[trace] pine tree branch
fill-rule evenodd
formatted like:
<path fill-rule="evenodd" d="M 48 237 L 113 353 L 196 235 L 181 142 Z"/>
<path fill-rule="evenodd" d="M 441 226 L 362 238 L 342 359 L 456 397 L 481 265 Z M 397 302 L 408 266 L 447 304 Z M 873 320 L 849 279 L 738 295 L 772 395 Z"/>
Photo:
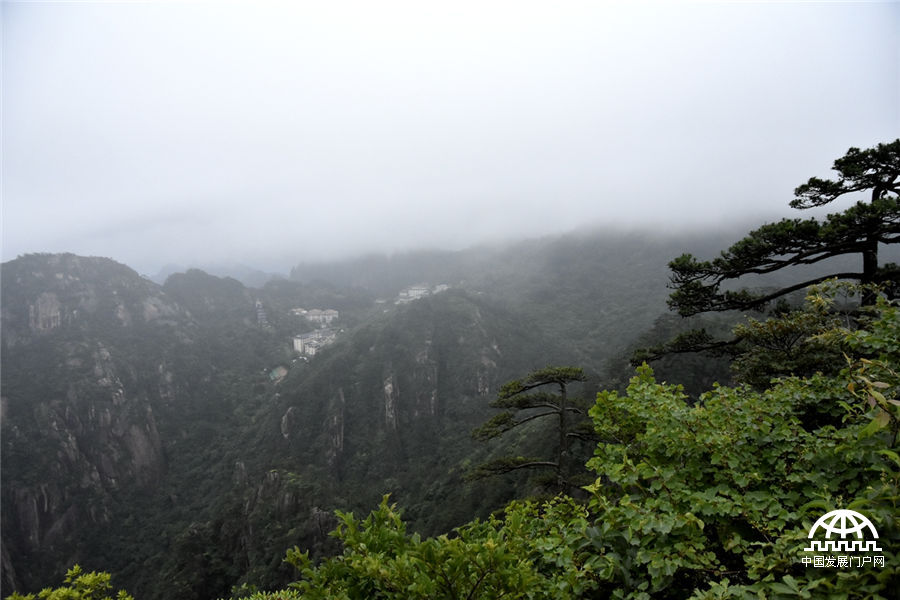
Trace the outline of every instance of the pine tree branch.
<path fill-rule="evenodd" d="M 480 479 L 495 475 L 508 473 L 523 469 L 544 468 L 558 468 L 558 463 L 539 459 L 518 457 L 514 458 L 507 457 L 494 460 L 478 466 L 475 470 L 467 475 L 467 479 Z"/>

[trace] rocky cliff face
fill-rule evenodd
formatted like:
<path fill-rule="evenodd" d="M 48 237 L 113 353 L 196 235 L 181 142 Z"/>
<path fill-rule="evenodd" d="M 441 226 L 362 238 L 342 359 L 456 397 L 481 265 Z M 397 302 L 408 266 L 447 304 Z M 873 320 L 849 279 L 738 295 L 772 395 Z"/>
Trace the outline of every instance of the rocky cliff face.
<path fill-rule="evenodd" d="M 254 445 L 253 412 L 278 386 L 265 375 L 289 355 L 289 333 L 259 324 L 256 295 L 234 280 L 215 278 L 197 270 L 174 276 L 162 287 L 111 260 L 70 255 L 29 255 L 4 264 L 2 270 L 2 483 L 2 598 L 14 590 L 35 591 L 59 578 L 75 562 L 114 572 L 120 584 L 141 597 L 208 597 L 214 581 L 220 597 L 240 575 L 279 559 L 298 530 L 310 545 L 325 544 L 323 509 L 316 508 L 315 496 L 289 472 L 280 476 L 266 465 L 279 456 L 262 454 Z M 328 431 L 334 460 L 342 453 L 341 394 L 333 396 L 337 413 Z M 305 406 L 282 413 L 287 437 L 307 418 Z M 271 519 L 287 520 L 296 519 L 278 535 L 271 533 Z M 218 566 L 207 565 L 211 546 L 221 549 Z"/>
<path fill-rule="evenodd" d="M 28 255 L 3 265 L 3 299 L 2 314 L 4 329 L 4 343 L 14 346 L 21 342 L 27 342 L 33 336 L 61 330 L 87 330 L 90 325 L 126 326 L 138 323 L 176 324 L 183 321 L 184 311 L 165 296 L 160 287 L 145 279 L 129 268 L 109 259 L 77 256 L 70 254 L 51 254 L 47 255 Z"/>
<path fill-rule="evenodd" d="M 186 313 L 157 287 L 127 268 L 107 259 L 78 257 L 71 255 L 31 255 L 3 265 L 2 280 L 3 389 L 2 394 L 2 522 L 5 552 L 13 574 L 35 573 L 21 564 L 42 564 L 61 554 L 78 561 L 86 523 L 95 528 L 108 524 L 111 505 L 120 491 L 155 487 L 167 470 L 166 455 L 157 413 L 178 396 L 177 386 L 163 359 L 165 349 L 142 347 L 133 342 L 148 337 L 169 340 L 169 345 L 184 344 L 171 334 L 176 326 L 182 334 L 192 328 Z M 12 576 L 5 585 L 16 583 Z"/>
<path fill-rule="evenodd" d="M 340 490 L 351 489 L 352 508 L 374 506 L 384 493 L 426 494 L 426 487 L 449 488 L 450 495 L 464 494 L 458 463 L 477 449 L 469 433 L 493 413 L 488 404 L 502 383 L 529 369 L 539 358 L 521 350 L 525 348 L 545 349 L 523 325 L 502 309 L 458 289 L 413 302 L 351 333 L 302 369 L 302 376 L 290 374 L 280 386 L 267 427 L 279 434 L 270 436 L 272 456 L 290 457 L 292 464 L 318 464 L 327 476 L 324 480 Z M 435 528 L 453 521 L 449 515 L 435 515 L 427 517 Z"/>

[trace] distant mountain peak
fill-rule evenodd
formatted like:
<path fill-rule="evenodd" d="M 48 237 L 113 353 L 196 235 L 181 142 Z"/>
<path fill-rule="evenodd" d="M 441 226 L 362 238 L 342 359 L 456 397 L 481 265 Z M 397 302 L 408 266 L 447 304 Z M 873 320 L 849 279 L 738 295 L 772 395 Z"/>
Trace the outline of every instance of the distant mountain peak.
<path fill-rule="evenodd" d="M 109 258 L 80 256 L 69 253 L 54 254 L 28 254 L 3 264 L 0 274 L 2 278 L 2 321 L 5 341 L 12 345 L 32 335 L 41 335 L 75 326 L 86 326 L 88 321 L 112 327 L 124 327 L 163 319 L 184 318 L 183 311 L 166 296 L 161 287 L 142 277 L 132 269 Z"/>

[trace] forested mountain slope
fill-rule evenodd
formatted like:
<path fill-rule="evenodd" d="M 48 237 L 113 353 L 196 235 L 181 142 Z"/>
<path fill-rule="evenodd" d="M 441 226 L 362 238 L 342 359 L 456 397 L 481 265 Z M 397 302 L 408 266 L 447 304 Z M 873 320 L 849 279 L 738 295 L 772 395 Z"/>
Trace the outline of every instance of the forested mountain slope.
<path fill-rule="evenodd" d="M 107 259 L 59 255 L 31 255 L 3 264 L 2 504 L 5 590 L 17 583 L 26 586 L 60 572 L 68 561 L 109 559 L 115 567 L 144 559 L 153 544 L 152 536 L 164 520 L 176 520 L 184 499 L 210 492 L 211 481 L 180 489 L 172 485 L 188 467 L 212 459 L 203 450 L 221 433 L 235 425 L 229 421 L 232 408 L 252 395 L 250 375 L 269 362 L 267 354 L 281 345 L 273 333 L 239 324 L 241 344 L 233 347 L 223 343 L 160 287 L 139 277 L 134 271 Z"/>
<path fill-rule="evenodd" d="M 392 299 L 404 287 L 420 283 L 445 283 L 482 293 L 527 316 L 530 324 L 575 352 L 577 361 L 596 371 L 603 369 L 605 361 L 620 354 L 666 309 L 668 264 L 671 259 L 688 250 L 702 256 L 714 255 L 740 235 L 740 228 L 725 228 L 716 232 L 626 231 L 600 228 L 512 243 L 477 247 L 460 251 L 426 251 L 369 256 L 331 263 L 299 264 L 291 271 L 291 279 L 300 282 L 318 281 L 365 290 L 383 298 Z"/>
<path fill-rule="evenodd" d="M 503 381 L 532 366 L 563 356 L 518 316 L 492 302 L 456 288 L 405 306 L 377 306 L 364 296 L 335 289 L 284 282 L 259 291 L 197 271 L 174 275 L 161 287 L 110 260 L 69 255 L 30 255 L 3 265 L 3 522 L 4 590 L 27 589 L 58 576 L 74 561 L 112 571 L 144 597 L 200 597 L 224 593 L 251 572 L 261 581 L 277 582 L 283 549 L 296 543 L 327 551 L 325 533 L 335 508 L 367 507 L 380 493 L 391 492 L 421 506 L 419 522 L 428 531 L 445 529 L 502 504 L 515 490 L 508 484 L 495 485 L 490 492 L 462 485 L 463 462 L 474 449 L 468 432 L 488 415 L 488 397 Z M 310 360 L 299 360 L 291 350 L 291 336 L 309 327 L 286 309 L 311 303 L 341 307 L 347 325 L 332 346 Z M 270 377 L 281 366 L 286 377 Z M 267 315 L 261 323 L 258 302 Z"/>
<path fill-rule="evenodd" d="M 334 510 L 369 510 L 385 492 L 404 505 L 413 527 L 427 534 L 438 533 L 502 506 L 510 497 L 536 492 L 526 475 L 465 482 L 466 470 L 505 448 L 471 441 L 470 431 L 494 413 L 487 405 L 503 382 L 549 364 L 578 364 L 590 374 L 586 395 L 609 383 L 604 364 L 625 352 L 665 309 L 667 261 L 684 250 L 712 253 L 722 240 L 586 233 L 453 253 L 423 253 L 296 268 L 291 280 L 271 281 L 258 290 L 195 270 L 172 275 L 161 287 L 112 260 L 64 255 L 28 255 L 2 265 L 2 460 L 3 594 L 60 578 L 71 563 L 109 571 L 138 598 L 206 598 L 222 596 L 241 582 L 274 587 L 292 576 L 282 562 L 285 549 L 296 544 L 320 556 L 335 549 L 326 534 L 332 527 Z M 292 337 L 316 327 L 290 311 L 299 307 L 339 310 L 335 342 L 309 358 L 292 351 Z M 446 284 L 449 289 L 406 304 L 393 303 L 400 290 L 417 283 Z M 518 451 L 538 453 L 551 443 L 535 428 L 508 442 Z"/>

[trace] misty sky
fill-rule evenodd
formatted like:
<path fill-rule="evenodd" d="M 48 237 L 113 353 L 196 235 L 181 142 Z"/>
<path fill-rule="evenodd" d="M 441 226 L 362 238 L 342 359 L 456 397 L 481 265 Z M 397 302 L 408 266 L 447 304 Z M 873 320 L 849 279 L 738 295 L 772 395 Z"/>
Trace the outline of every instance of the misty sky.
<path fill-rule="evenodd" d="M 170 262 L 185 265 L 233 260 L 277 271 L 302 261 L 416 247 L 459 248 L 485 241 L 560 232 L 596 223 L 666 227 L 805 215 L 787 208 L 794 188 L 813 175 L 829 176 L 831 163 L 851 146 L 866 147 L 900 137 L 900 4 L 893 2 L 501 2 L 497 1 L 337 2 L 3 2 L 2 11 L 2 260 L 27 252 L 65 251 L 116 258 L 147 274 Z"/>

